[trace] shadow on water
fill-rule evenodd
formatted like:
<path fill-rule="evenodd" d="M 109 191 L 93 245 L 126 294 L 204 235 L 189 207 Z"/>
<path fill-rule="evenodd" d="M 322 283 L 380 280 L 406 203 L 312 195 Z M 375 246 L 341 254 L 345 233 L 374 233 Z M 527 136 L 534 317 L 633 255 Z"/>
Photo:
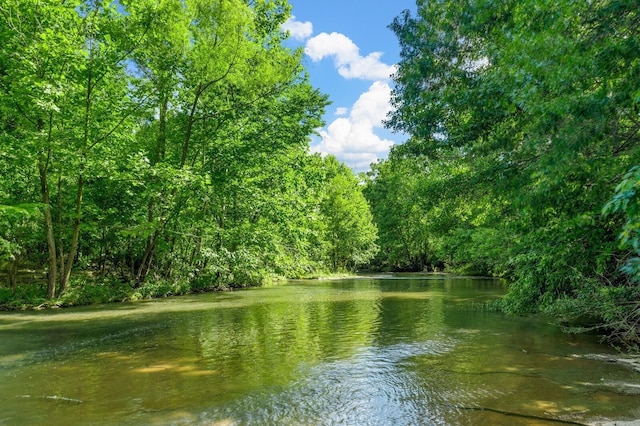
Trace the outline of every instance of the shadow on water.
<path fill-rule="evenodd" d="M 347 280 L 292 282 L 282 286 L 219 294 L 207 294 L 147 302 L 0 316 L 0 424 L 93 424 L 322 425 L 345 424 L 370 425 L 495 425 L 586 423 L 602 418 L 630 418 L 639 416 L 637 400 L 640 376 L 614 365 L 579 357 L 584 354 L 609 352 L 590 336 L 568 336 L 543 321 L 506 317 L 498 313 L 469 309 L 469 305 L 493 299 L 504 293 L 504 285 L 499 281 L 437 276 L 404 275 L 387 279 L 367 277 Z"/>

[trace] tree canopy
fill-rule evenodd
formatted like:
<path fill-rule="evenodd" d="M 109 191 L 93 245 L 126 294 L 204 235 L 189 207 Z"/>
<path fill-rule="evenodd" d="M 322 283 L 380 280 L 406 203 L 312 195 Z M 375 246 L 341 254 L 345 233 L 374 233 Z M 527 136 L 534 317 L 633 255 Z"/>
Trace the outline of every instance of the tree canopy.
<path fill-rule="evenodd" d="M 7 0 L 0 5 L 0 264 L 10 271 L 10 284 L 15 287 L 18 266 L 46 271 L 48 299 L 68 291 L 73 269 L 88 276 L 111 278 L 140 289 L 148 282 L 179 282 L 198 290 L 219 286 L 256 284 L 271 276 L 301 276 L 366 264 L 375 251 L 375 234 L 369 211 L 351 171 L 333 160 L 309 154 L 309 138 L 321 124 L 328 97 L 311 86 L 302 62 L 303 52 L 284 46 L 288 36 L 280 27 L 289 18 L 291 7 L 286 0 L 145 0 L 111 2 L 99 0 Z"/>
<path fill-rule="evenodd" d="M 375 165 L 366 191 L 381 238 L 377 263 L 386 268 L 440 269 L 506 276 L 513 282 L 502 306 L 511 313 L 546 311 L 564 320 L 613 328 L 613 334 L 622 341 L 638 343 L 639 326 L 638 251 L 637 167 L 640 156 L 640 60 L 639 12 L 635 1 L 605 0 L 581 2 L 458 0 L 446 1 L 418 1 L 418 14 L 403 13 L 391 25 L 403 50 L 392 95 L 394 108 L 387 123 L 390 128 L 410 134 L 410 141 L 393 149 L 388 160 Z"/>

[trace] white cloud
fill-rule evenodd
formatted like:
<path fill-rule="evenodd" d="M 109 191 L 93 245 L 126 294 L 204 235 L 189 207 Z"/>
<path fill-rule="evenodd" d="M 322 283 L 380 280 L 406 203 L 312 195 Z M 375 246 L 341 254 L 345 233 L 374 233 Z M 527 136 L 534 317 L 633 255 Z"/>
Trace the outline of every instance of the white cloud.
<path fill-rule="evenodd" d="M 290 34 L 290 36 L 297 40 L 303 41 L 310 37 L 313 32 L 313 28 L 312 23 L 308 21 L 302 22 L 296 20 L 295 16 L 292 15 L 280 28 L 284 31 L 288 31 Z"/>
<path fill-rule="evenodd" d="M 395 65 L 388 65 L 380 61 L 382 54 L 381 52 L 373 52 L 364 57 L 360 55 L 360 51 L 357 45 L 350 39 L 342 34 L 334 32 L 330 34 L 324 32 L 306 41 L 305 52 L 313 61 L 319 61 L 326 57 L 332 57 L 340 75 L 346 79 L 356 78 L 370 80 L 385 80 L 389 79 L 396 69 Z"/>
<path fill-rule="evenodd" d="M 391 87 L 385 82 L 377 81 L 372 84 L 367 92 L 363 93 L 354 104 L 348 117 L 341 117 L 336 119 L 326 128 L 319 131 L 321 138 L 320 142 L 311 148 L 313 152 L 318 152 L 324 155 L 332 154 L 355 170 L 366 170 L 370 164 L 380 158 L 385 158 L 394 142 L 380 137 L 375 132 L 375 128 L 383 128 L 382 121 L 391 109 L 390 102 Z"/>
<path fill-rule="evenodd" d="M 348 108 L 344 107 L 338 107 L 337 109 L 336 107 L 335 115 L 338 116 L 342 116 L 347 114 L 348 112 Z"/>

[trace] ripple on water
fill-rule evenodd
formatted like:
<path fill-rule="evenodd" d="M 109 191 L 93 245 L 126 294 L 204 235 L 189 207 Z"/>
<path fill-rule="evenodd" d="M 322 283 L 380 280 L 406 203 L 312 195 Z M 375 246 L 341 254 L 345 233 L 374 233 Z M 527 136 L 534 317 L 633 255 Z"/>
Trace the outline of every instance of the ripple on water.
<path fill-rule="evenodd" d="M 419 343 L 394 345 L 386 347 L 366 347 L 348 359 L 335 361 L 311 368 L 301 379 L 286 388 L 255 394 L 227 406 L 204 413 L 201 417 L 202 423 L 213 424 L 223 420 L 229 424 L 330 425 L 340 424 L 377 425 L 414 425 L 425 424 L 436 425 L 445 424 L 445 411 L 457 410 L 432 388 L 426 387 L 424 381 L 416 377 L 416 373 L 405 367 L 412 357 L 428 355 L 439 356 L 449 352 L 456 343 L 452 341 L 427 341 Z"/>

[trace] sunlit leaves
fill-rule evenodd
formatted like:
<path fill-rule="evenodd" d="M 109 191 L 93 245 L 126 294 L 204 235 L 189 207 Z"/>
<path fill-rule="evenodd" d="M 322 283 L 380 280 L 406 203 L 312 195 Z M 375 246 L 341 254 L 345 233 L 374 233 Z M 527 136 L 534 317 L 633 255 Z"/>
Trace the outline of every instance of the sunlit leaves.
<path fill-rule="evenodd" d="M 619 237 L 621 244 L 624 248 L 630 248 L 635 252 L 635 256 L 628 260 L 622 269 L 636 281 L 640 280 L 640 166 L 635 166 L 625 175 L 621 183 L 617 186 L 615 194 L 611 200 L 607 203 L 603 209 L 603 213 L 609 215 L 617 213 L 623 214 L 626 220 Z"/>
<path fill-rule="evenodd" d="M 325 192 L 320 207 L 321 212 L 326 219 L 326 239 L 329 245 L 328 254 L 331 264 L 335 270 L 343 270 L 356 267 L 367 263 L 376 253 L 379 247 L 375 244 L 377 237 L 377 231 L 372 222 L 372 217 L 366 200 L 362 194 L 358 181 L 348 167 L 341 164 L 333 157 L 327 157 L 324 161 L 325 172 L 327 177 Z"/>
<path fill-rule="evenodd" d="M 505 273 L 514 280 L 507 307 L 512 312 L 562 309 L 556 301 L 565 298 L 587 298 L 594 285 L 626 287 L 630 284 L 620 268 L 628 272 L 631 264 L 625 259 L 637 251 L 636 213 L 632 213 L 636 168 L 627 175 L 604 211 L 627 213 L 623 222 L 620 213 L 602 218 L 601 207 L 611 198 L 614 185 L 636 164 L 640 149 L 640 138 L 638 113 L 640 22 L 636 1 L 602 0 L 587 2 L 456 0 L 444 2 L 420 2 L 416 18 L 404 13 L 391 26 L 398 36 L 402 50 L 393 98 L 395 108 L 388 121 L 390 127 L 410 133 L 413 140 L 377 169 L 383 172 L 373 180 L 372 188 L 383 187 L 393 174 L 403 175 L 398 166 L 408 158 L 423 158 L 423 169 L 414 169 L 408 176 L 418 176 L 423 184 L 411 192 L 420 203 L 424 220 L 415 229 L 428 229 L 429 239 L 440 238 L 445 248 L 437 258 L 453 267 L 477 259 L 489 271 Z M 445 227 L 434 227 L 444 210 L 452 220 Z M 602 305 L 593 305 L 594 315 L 609 318 Z M 373 209 L 379 222 L 385 214 L 374 201 Z M 616 239 L 621 226 L 623 247 L 619 248 Z M 406 180 L 397 177 L 399 187 L 406 186 Z M 611 300 L 610 306 L 624 302 Z M 388 231 L 381 225 L 381 235 Z"/>
<path fill-rule="evenodd" d="M 308 137 L 321 125 L 327 97 L 311 87 L 302 65 L 303 53 L 285 47 L 281 24 L 288 19 L 291 7 L 285 0 L 245 2 L 237 0 L 89 1 L 66 2 L 9 0 L 0 5 L 0 168 L 0 201 L 11 206 L 39 202 L 39 211 L 25 219 L 28 225 L 19 237 L 8 219 L 2 221 L 3 241 L 22 239 L 32 252 L 30 260 L 43 267 L 43 246 L 48 254 L 49 297 L 54 295 L 56 271 L 63 290 L 73 264 L 141 283 L 150 275 L 157 279 L 210 279 L 241 285 L 257 283 L 270 274 L 299 276 L 329 269 L 327 228 L 331 217 L 322 215 L 320 204 L 327 196 L 324 180 L 328 173 L 320 157 L 308 155 Z M 348 254 L 349 266 L 366 261 L 368 256 Z M 374 245 L 371 232 L 367 247 L 357 249 L 364 253 Z M 350 171 L 342 170 L 345 179 L 354 179 Z"/>

